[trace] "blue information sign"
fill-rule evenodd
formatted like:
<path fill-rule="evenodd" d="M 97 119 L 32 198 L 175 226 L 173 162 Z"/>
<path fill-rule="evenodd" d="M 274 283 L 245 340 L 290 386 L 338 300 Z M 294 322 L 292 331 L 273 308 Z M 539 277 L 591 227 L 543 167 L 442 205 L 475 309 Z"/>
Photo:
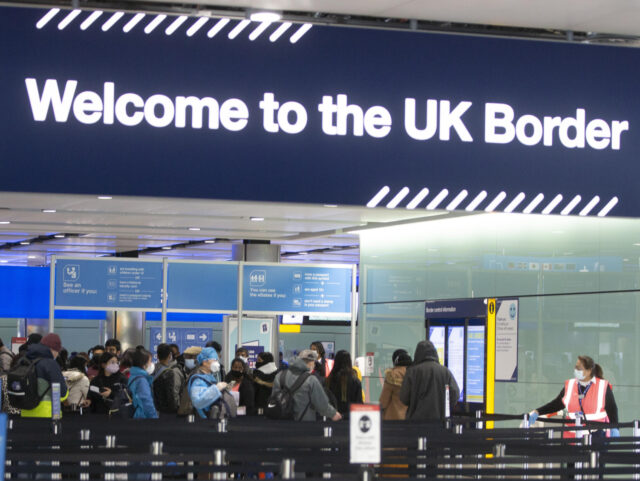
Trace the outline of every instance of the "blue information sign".
<path fill-rule="evenodd" d="M 213 330 L 210 328 L 194 328 L 172 327 L 168 327 L 166 331 L 166 343 L 171 344 L 177 344 L 181 352 L 190 347 L 194 346 L 205 347 L 206 343 L 213 340 Z M 155 359 L 158 345 L 162 343 L 161 336 L 161 327 L 152 327 L 150 330 L 150 347 Z"/>
<path fill-rule="evenodd" d="M 466 375 L 467 389 L 466 402 L 480 403 L 484 402 L 484 361 L 485 339 L 484 326 L 469 326 L 467 332 L 467 350 Z"/>
<path fill-rule="evenodd" d="M 350 312 L 351 276 L 351 268 L 338 268 L 303 266 L 273 265 L 249 265 L 243 265 L 243 309 L 247 311 L 276 312 L 301 312 L 346 313 Z"/>
<path fill-rule="evenodd" d="M 168 308 L 176 310 L 205 310 L 218 312 L 237 311 L 237 299 L 238 265 L 234 263 L 207 263 L 172 263 L 168 263 Z"/>
<path fill-rule="evenodd" d="M 108 309 L 122 308 L 133 309 L 161 309 L 162 274 L 163 266 L 161 262 L 124 261 L 115 259 L 106 261 L 100 260 L 58 259 L 56 263 L 55 282 L 55 306 L 65 308 L 73 308 L 78 307 Z"/>

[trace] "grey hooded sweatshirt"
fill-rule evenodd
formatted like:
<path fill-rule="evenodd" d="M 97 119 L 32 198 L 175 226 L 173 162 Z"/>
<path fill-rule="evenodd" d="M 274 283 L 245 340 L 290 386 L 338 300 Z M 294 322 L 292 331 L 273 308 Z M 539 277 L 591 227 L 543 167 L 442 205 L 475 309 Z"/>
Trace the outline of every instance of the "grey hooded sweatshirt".
<path fill-rule="evenodd" d="M 433 344 L 429 340 L 419 342 L 415 350 L 414 363 L 407 368 L 399 396 L 401 401 L 408 406 L 406 419 L 415 420 L 436 420 L 445 418 L 445 385 L 449 385 L 451 411 L 460 394 L 459 388 L 450 370 L 439 363 L 438 354 Z"/>
<path fill-rule="evenodd" d="M 316 413 L 331 419 L 336 413 L 336 409 L 330 404 L 328 399 L 320 382 L 316 376 L 311 375 L 294 394 L 293 398 L 294 402 L 294 420 L 316 421 Z M 301 374 L 309 371 L 305 362 L 300 359 L 297 359 L 291 364 L 289 369 L 282 371 L 275 378 L 272 395 L 278 392 L 282 389 L 282 383 L 284 377 L 284 385 L 290 388 Z"/>

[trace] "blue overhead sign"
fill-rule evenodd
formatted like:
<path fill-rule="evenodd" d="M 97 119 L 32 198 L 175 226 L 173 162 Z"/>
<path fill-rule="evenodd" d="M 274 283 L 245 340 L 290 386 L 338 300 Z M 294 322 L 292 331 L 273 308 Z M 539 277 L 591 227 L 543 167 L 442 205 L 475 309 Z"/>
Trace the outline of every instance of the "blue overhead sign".
<path fill-rule="evenodd" d="M 639 49 L 539 41 L 322 26 L 267 25 L 200 17 L 143 16 L 132 13 L 28 9 L 3 7 L 0 17 L 0 60 L 5 67 L 0 80 L 0 130 L 2 167 L 0 191 L 95 193 L 383 206 L 403 208 L 640 216 L 640 192 L 629 179 L 640 178 L 640 134 L 640 98 L 637 94 L 640 60 Z"/>
<path fill-rule="evenodd" d="M 243 310 L 248 311 L 273 312 L 332 313 L 350 313 L 351 289 L 351 279 L 352 269 L 348 267 L 325 267 L 290 265 L 262 265 L 244 264 L 243 269 Z"/>
<path fill-rule="evenodd" d="M 478 318 L 486 316 L 487 306 L 484 299 L 468 299 L 464 300 L 438 301 L 425 301 L 425 319 L 448 319 L 471 318 Z"/>
<path fill-rule="evenodd" d="M 135 309 L 161 309 L 162 276 L 163 266 L 162 262 L 127 261 L 114 259 L 102 260 L 57 259 L 55 266 L 55 307 L 66 308 Z"/>
<path fill-rule="evenodd" d="M 177 344 L 181 353 L 189 347 L 195 346 L 204 348 L 207 343 L 213 340 L 213 330 L 210 328 L 194 328 L 168 327 L 166 330 L 166 344 Z M 157 346 L 162 343 L 161 336 L 161 327 L 152 327 L 150 330 L 150 348 L 152 353 L 157 354 Z"/>
<path fill-rule="evenodd" d="M 234 263 L 213 263 L 169 262 L 168 267 L 168 310 L 192 310 L 222 312 L 236 312 L 237 306 L 238 265 Z"/>

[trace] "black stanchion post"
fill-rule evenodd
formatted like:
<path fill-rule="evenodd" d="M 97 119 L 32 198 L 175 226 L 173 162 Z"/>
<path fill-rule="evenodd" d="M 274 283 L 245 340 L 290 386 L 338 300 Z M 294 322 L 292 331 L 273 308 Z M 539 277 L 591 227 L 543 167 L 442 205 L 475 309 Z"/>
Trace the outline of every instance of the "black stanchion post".
<path fill-rule="evenodd" d="M 295 460 L 293 459 L 286 458 L 282 460 L 281 465 L 280 473 L 282 479 L 295 479 Z"/>
<path fill-rule="evenodd" d="M 187 421 L 187 423 L 191 424 L 195 423 L 195 415 L 193 414 L 189 414 L 186 419 Z"/>
<path fill-rule="evenodd" d="M 637 439 L 640 438 L 640 421 L 638 420 L 634 420 L 633 433 L 634 438 L 636 438 L 635 445 L 639 445 L 640 443 Z M 636 471 L 632 478 L 635 480 L 640 480 L 640 464 L 638 465 L 634 465 L 634 467 Z M 640 449 L 636 449 L 633 451 L 637 454 L 640 454 Z"/>
<path fill-rule="evenodd" d="M 88 442 L 90 441 L 91 434 L 90 430 L 86 429 L 80 429 L 80 440 Z M 80 481 L 89 481 L 90 477 L 89 473 L 80 473 Z M 91 446 L 88 444 L 84 444 L 80 446 L 80 449 L 85 450 L 91 449 Z M 91 464 L 87 461 L 80 461 L 80 466 L 88 466 Z"/>
<path fill-rule="evenodd" d="M 484 411 L 479 410 L 475 412 L 475 416 L 478 421 L 476 423 L 476 429 L 481 430 L 483 429 L 483 423 L 480 419 L 482 418 L 483 412 Z"/>
<path fill-rule="evenodd" d="M 152 456 L 161 456 L 163 453 L 163 442 L 157 441 L 151 442 L 150 452 Z M 163 474 L 160 472 L 151 472 L 151 481 L 161 481 L 163 478 Z M 162 462 L 152 461 L 151 464 L 153 466 L 162 466 Z"/>
<path fill-rule="evenodd" d="M 590 452 L 590 460 L 589 464 L 590 468 L 595 469 L 599 468 L 599 457 L 600 453 L 599 452 L 594 450 Z M 598 479 L 600 475 L 596 474 L 594 474 L 589 478 L 592 479 Z"/>
<path fill-rule="evenodd" d="M 524 415 L 523 424 L 523 428 L 527 428 L 526 429 L 530 428 L 530 423 L 529 414 L 527 413 L 525 414 Z"/>
<path fill-rule="evenodd" d="M 223 418 L 219 420 L 217 424 L 217 428 L 219 433 L 226 433 L 227 431 L 227 419 L 225 418 Z"/>
<path fill-rule="evenodd" d="M 214 452 L 214 466 L 220 467 L 225 465 L 225 458 L 226 454 L 224 450 L 216 449 Z M 227 472 L 217 471 L 213 475 L 213 480 L 223 480 L 227 479 Z"/>
<path fill-rule="evenodd" d="M 323 436 L 325 439 L 328 438 L 332 438 L 333 434 L 333 430 L 331 426 L 324 426 L 323 429 Z M 328 472 L 323 472 L 322 477 L 325 479 L 331 479 L 331 473 L 330 471 Z M 330 452 L 332 448 L 322 448 L 322 451 L 326 452 Z M 330 465 L 326 465 L 324 466 L 329 466 L 330 468 Z"/>
<path fill-rule="evenodd" d="M 493 452 L 494 458 L 498 459 L 500 458 L 504 458 L 506 453 L 506 445 L 504 444 L 496 444 L 494 447 Z M 496 464 L 497 469 L 501 469 L 499 470 L 505 469 L 505 464 Z M 498 474 L 497 479 L 504 479 L 504 475 L 499 475 Z"/>
<path fill-rule="evenodd" d="M 116 435 L 107 435 L 105 438 L 105 447 L 108 449 L 116 449 Z M 105 472 L 104 477 L 105 481 L 115 481 L 116 477 L 115 473 Z M 105 467 L 113 466 L 115 465 L 113 461 L 105 461 Z"/>
<path fill-rule="evenodd" d="M 427 458 L 427 437 L 418 437 L 418 454 L 417 458 L 418 462 L 416 466 L 418 470 L 426 470 L 428 465 L 420 463 L 422 462 L 420 461 Z M 417 475 L 418 478 L 426 478 L 426 473 L 424 472 L 420 473 L 420 471 Z"/>
<path fill-rule="evenodd" d="M 374 472 L 372 467 L 368 465 L 365 464 L 360 466 L 359 471 L 358 477 L 359 481 L 373 481 L 374 477 Z"/>

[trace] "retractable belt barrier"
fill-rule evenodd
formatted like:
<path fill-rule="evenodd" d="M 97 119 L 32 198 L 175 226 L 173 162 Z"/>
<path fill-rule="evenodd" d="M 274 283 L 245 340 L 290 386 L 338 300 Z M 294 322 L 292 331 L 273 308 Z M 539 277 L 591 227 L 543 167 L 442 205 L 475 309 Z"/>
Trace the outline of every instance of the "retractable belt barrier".
<path fill-rule="evenodd" d="M 640 479 L 640 427 L 637 422 L 573 427 L 480 429 L 478 423 L 490 421 L 520 420 L 520 416 L 489 415 L 480 417 L 455 417 L 443 422 L 384 422 L 382 429 L 382 463 L 364 468 L 349 463 L 349 423 L 275 421 L 260 417 L 240 417 L 224 421 L 198 420 L 170 416 L 155 420 L 108 420 L 98 416 L 68 417 L 54 424 L 49 420 L 11 418 L 7 435 L 6 474 L 11 479 L 160 480 L 299 478 L 312 479 L 369 480 L 373 477 L 401 477 L 407 479 L 507 479 L 600 479 L 604 476 L 618 476 L 628 479 Z M 633 428 L 633 436 L 606 439 L 596 431 L 581 438 L 561 438 L 562 431 L 615 428 Z"/>

